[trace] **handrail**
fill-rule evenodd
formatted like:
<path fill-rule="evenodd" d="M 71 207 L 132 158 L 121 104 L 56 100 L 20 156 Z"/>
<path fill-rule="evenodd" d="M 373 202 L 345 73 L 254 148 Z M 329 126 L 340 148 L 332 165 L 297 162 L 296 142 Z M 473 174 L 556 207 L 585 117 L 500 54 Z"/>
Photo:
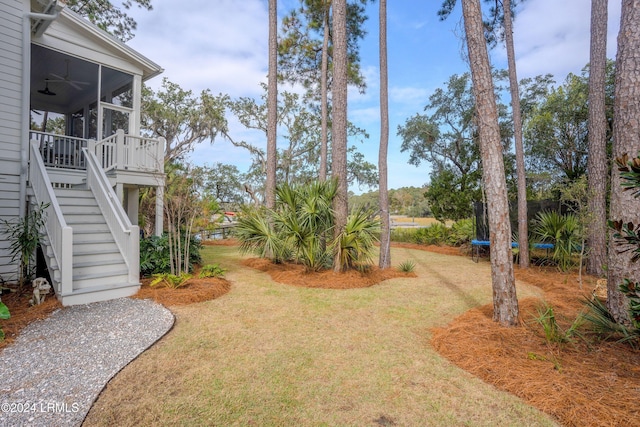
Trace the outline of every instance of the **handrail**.
<path fill-rule="evenodd" d="M 91 151 L 96 154 L 97 158 L 101 160 L 100 162 L 102 169 L 107 172 L 113 169 L 116 169 L 118 165 L 117 154 L 117 134 L 114 134 L 97 142 L 96 142 L 94 147 Z"/>
<path fill-rule="evenodd" d="M 118 130 L 116 133 L 100 141 L 90 140 L 57 134 L 35 131 L 30 131 L 30 139 L 39 141 L 39 150 L 45 166 L 50 167 L 81 170 L 86 169 L 86 159 L 82 149 L 86 147 L 95 153 L 103 169 L 107 172 L 115 169 L 142 172 L 164 172 L 164 148 L 166 143 L 164 138 L 152 138 L 125 134 L 123 130 Z"/>
<path fill-rule="evenodd" d="M 39 151 L 45 166 L 72 169 L 85 169 L 85 161 L 81 150 L 88 145 L 85 139 L 69 136 L 37 131 L 29 131 L 31 141 L 39 141 Z"/>
<path fill-rule="evenodd" d="M 87 185 L 94 195 L 109 228 L 129 270 L 129 281 L 136 284 L 139 280 L 139 227 L 132 224 L 120 203 L 112 187 L 110 186 L 109 181 L 94 152 L 93 152 L 84 147 L 83 151 L 86 158 L 87 168 Z"/>
<path fill-rule="evenodd" d="M 53 256 L 59 268 L 60 275 L 57 289 L 55 289 L 57 294 L 63 296 L 73 292 L 72 269 L 73 235 L 72 228 L 67 225 L 55 195 L 39 150 L 39 141 L 33 139 L 30 144 L 31 152 L 29 170 L 29 179 L 37 203 L 49 205 L 45 208 L 45 231 L 49 240 Z M 54 277 L 54 284 L 57 282 Z"/>

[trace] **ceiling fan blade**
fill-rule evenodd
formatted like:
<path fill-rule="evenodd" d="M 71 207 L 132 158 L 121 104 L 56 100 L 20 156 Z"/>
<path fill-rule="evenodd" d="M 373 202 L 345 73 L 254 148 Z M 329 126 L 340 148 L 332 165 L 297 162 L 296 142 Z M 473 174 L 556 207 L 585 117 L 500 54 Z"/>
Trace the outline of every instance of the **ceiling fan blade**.
<path fill-rule="evenodd" d="M 50 73 L 50 76 L 52 76 L 59 81 L 66 81 L 66 78 L 57 74 L 53 73 Z M 54 80 L 48 79 L 50 80 L 48 81 L 56 81 Z"/>
<path fill-rule="evenodd" d="M 82 88 L 77 82 L 69 80 L 66 80 L 67 83 L 71 86 L 77 90 L 81 90 Z"/>

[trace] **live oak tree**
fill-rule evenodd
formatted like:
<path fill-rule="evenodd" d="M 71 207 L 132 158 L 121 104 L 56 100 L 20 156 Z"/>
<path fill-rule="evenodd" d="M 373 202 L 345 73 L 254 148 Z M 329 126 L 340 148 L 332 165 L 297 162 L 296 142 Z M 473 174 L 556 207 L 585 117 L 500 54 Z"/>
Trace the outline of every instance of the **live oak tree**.
<path fill-rule="evenodd" d="M 636 0 L 622 0 L 621 22 L 618 40 L 616 66 L 613 136 L 613 157 L 618 158 L 626 154 L 633 158 L 640 150 L 640 58 L 638 54 L 640 50 L 640 3 Z M 621 252 L 615 249 L 610 239 L 611 248 L 608 258 L 608 284 L 607 307 L 616 321 L 622 323 L 629 323 L 628 298 L 618 290 L 620 285 L 626 277 L 633 282 L 640 281 L 640 263 L 631 262 L 633 251 Z M 634 224 L 640 223 L 640 199 L 634 197 L 633 192 L 623 190 L 619 173 L 613 168 L 611 187 L 610 218 L 625 224 L 630 222 Z"/>
<path fill-rule="evenodd" d="M 549 88 L 547 94 L 531 109 L 526 120 L 525 131 L 525 146 L 530 164 L 533 169 L 550 171 L 558 181 L 565 180 L 573 181 L 586 173 L 588 152 L 588 88 L 586 80 L 580 76 L 569 74 L 563 84 L 555 88 Z"/>
<path fill-rule="evenodd" d="M 279 145 L 276 158 L 277 162 L 277 182 L 291 184 L 308 182 L 318 178 L 320 143 L 320 119 L 314 106 L 307 103 L 300 94 L 280 90 L 278 98 L 278 109 Z M 257 131 L 266 136 L 267 132 L 267 86 L 263 85 L 265 92 L 260 100 L 248 97 L 243 97 L 228 101 L 227 106 L 240 123 L 248 129 Z M 267 161 L 264 148 L 248 141 L 238 139 L 225 129 L 223 133 L 226 139 L 236 146 L 247 150 L 252 159 L 252 165 L 248 174 L 254 191 L 264 194 L 264 179 Z M 347 183 L 370 187 L 377 185 L 378 179 L 376 167 L 365 159 L 353 144 L 347 151 Z M 348 122 L 348 136 L 358 138 L 368 137 L 365 132 Z"/>
<path fill-rule="evenodd" d="M 145 86 L 143 90 L 142 115 L 142 131 L 154 137 L 165 137 L 166 143 L 164 161 L 169 162 L 182 158 L 194 149 L 196 144 L 208 140 L 212 143 L 216 136 L 225 131 L 227 127 L 227 122 L 225 116 L 227 96 L 220 94 L 214 97 L 209 90 L 202 91 L 199 97 L 194 96 L 192 91 L 182 89 L 179 85 L 164 78 L 160 89 L 157 93 Z"/>
<path fill-rule="evenodd" d="M 429 188 L 426 193 L 433 214 L 439 220 L 457 220 L 470 217 L 472 213 L 472 201 L 482 199 L 480 184 L 481 173 L 475 100 L 472 91 L 471 78 L 468 73 L 450 76 L 445 88 L 438 88 L 429 98 L 429 102 L 425 107 L 426 114 L 417 114 L 406 120 L 405 124 L 398 127 L 398 135 L 402 138 L 401 151 L 408 151 L 410 155 L 409 163 L 418 166 L 424 161 L 429 163 L 431 167 Z M 499 112 L 500 133 L 505 153 L 506 168 L 513 169 L 512 158 L 508 154 L 512 133 L 512 126 L 507 113 L 507 107 L 501 104 L 498 108 Z M 502 78 L 502 72 L 494 72 L 495 78 Z"/>
<path fill-rule="evenodd" d="M 387 44 L 387 29 L 386 0 L 380 0 L 379 7 L 379 40 L 380 62 L 380 116 L 381 130 L 379 152 L 379 200 L 381 224 L 379 267 L 383 269 L 391 267 L 390 241 L 390 225 L 388 187 L 387 176 L 387 157 L 389 133 L 388 90 Z"/>
<path fill-rule="evenodd" d="M 483 168 L 483 179 L 489 211 L 490 249 L 493 294 L 494 320 L 505 326 L 516 326 L 518 319 L 518 303 L 516 293 L 511 247 L 511 229 L 509 221 L 509 210 L 497 108 L 486 42 L 483 32 L 482 14 L 479 0 L 462 0 L 464 25 L 473 83 L 473 90 L 476 102 L 476 111 Z"/>
<path fill-rule="evenodd" d="M 589 224 L 587 229 L 589 253 L 587 259 L 587 272 L 592 275 L 603 276 L 607 258 L 606 192 L 607 186 L 607 123 L 605 98 L 606 78 L 607 6 L 608 0 L 591 0 L 591 30 L 588 107 L 588 148 L 589 154 L 587 166 L 589 191 L 588 198 Z"/>

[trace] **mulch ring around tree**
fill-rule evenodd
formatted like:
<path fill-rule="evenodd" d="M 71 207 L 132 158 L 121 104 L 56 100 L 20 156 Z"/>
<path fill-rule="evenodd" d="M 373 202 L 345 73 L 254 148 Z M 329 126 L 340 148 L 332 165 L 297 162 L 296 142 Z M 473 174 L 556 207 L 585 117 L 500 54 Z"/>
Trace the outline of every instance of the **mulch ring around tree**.
<path fill-rule="evenodd" d="M 519 301 L 520 326 L 512 328 L 502 327 L 492 320 L 493 306 L 488 305 L 470 310 L 459 317 L 446 327 L 434 329 L 431 343 L 438 352 L 463 369 L 496 386 L 520 397 L 528 403 L 553 416 L 564 426 L 623 426 L 637 424 L 640 417 L 640 353 L 627 345 L 591 339 L 589 343 L 577 337 L 566 343 L 547 342 L 542 328 L 534 319 L 545 302 L 552 307 L 561 330 L 567 330 L 580 311 L 584 309 L 583 298 L 590 298 L 597 278 L 587 277 L 581 291 L 575 274 L 563 274 L 548 268 L 532 267 L 526 270 L 516 269 L 516 279 L 539 287 L 544 293 L 544 302 L 535 298 L 526 298 Z"/>
<path fill-rule="evenodd" d="M 337 273 L 331 270 L 326 270 L 315 272 L 307 272 L 303 265 L 289 263 L 275 264 L 268 259 L 260 258 L 251 258 L 242 261 L 243 265 L 268 273 L 274 281 L 284 284 L 302 287 L 332 289 L 351 289 L 369 287 L 389 279 L 400 277 L 418 277 L 413 273 L 407 273 L 401 272 L 392 268 L 381 270 L 377 267 L 373 266 L 362 272 L 353 270 Z"/>

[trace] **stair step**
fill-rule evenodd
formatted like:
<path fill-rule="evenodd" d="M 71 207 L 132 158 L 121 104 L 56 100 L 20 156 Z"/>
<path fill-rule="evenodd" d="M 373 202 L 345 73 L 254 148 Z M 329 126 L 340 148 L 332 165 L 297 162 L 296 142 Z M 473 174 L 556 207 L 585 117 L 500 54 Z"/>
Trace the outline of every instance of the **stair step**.
<path fill-rule="evenodd" d="M 105 222 L 104 224 L 96 225 L 92 228 L 83 227 L 73 227 L 73 241 L 75 242 L 77 236 L 82 241 L 82 236 L 95 234 L 98 235 L 109 234 L 107 235 L 111 236 L 111 230 L 109 230 L 109 226 Z"/>
<path fill-rule="evenodd" d="M 63 305 L 72 305 L 85 304 L 110 299 L 133 296 L 140 288 L 140 283 L 130 283 L 124 282 L 122 283 L 118 283 L 82 289 L 76 289 L 71 293 L 59 296 L 59 298 Z"/>
<path fill-rule="evenodd" d="M 75 280 L 83 278 L 88 278 L 110 276 L 123 274 L 128 275 L 128 268 L 121 259 L 119 262 L 115 261 L 112 263 L 99 264 L 79 263 L 85 266 L 78 266 L 74 264 L 73 269 L 73 276 Z"/>
<path fill-rule="evenodd" d="M 85 274 L 77 276 L 74 276 L 73 283 L 73 289 L 93 288 L 105 285 L 111 285 L 119 283 L 126 283 L 128 280 L 128 271 L 123 270 L 119 272 L 121 274 L 111 274 L 107 275 L 101 274 Z"/>
<path fill-rule="evenodd" d="M 79 262 L 74 263 L 73 267 L 76 268 L 92 267 L 96 267 L 96 268 L 105 266 L 110 265 L 117 265 L 121 264 L 124 265 L 122 258 L 120 260 L 116 259 L 111 259 L 99 260 Z"/>
<path fill-rule="evenodd" d="M 110 232 L 108 225 L 104 222 L 100 223 L 77 223 L 72 225 L 74 236 L 78 232 L 82 232 L 84 233 L 89 232 L 89 233 L 93 232 L 102 233 Z"/>
<path fill-rule="evenodd" d="M 57 188 L 53 190 L 57 197 L 78 198 L 89 198 L 94 199 L 92 191 L 88 189 L 74 188 L 68 189 L 70 188 Z"/>
<path fill-rule="evenodd" d="M 100 209 L 97 204 L 95 205 L 84 205 L 80 206 L 76 205 L 64 205 L 60 207 L 65 218 L 69 215 L 97 215 L 102 216 L 102 213 Z"/>
<path fill-rule="evenodd" d="M 80 215 L 72 214 L 65 215 L 65 220 L 67 224 L 73 227 L 74 225 L 91 224 L 106 224 L 105 219 L 100 215 L 86 215 L 78 214 Z"/>
<path fill-rule="evenodd" d="M 74 244 L 73 251 L 73 255 L 81 255 L 96 254 L 100 255 L 114 252 L 119 253 L 119 249 L 115 242 L 111 240 L 112 241 L 99 243 L 95 242 L 78 242 Z"/>
<path fill-rule="evenodd" d="M 111 234 L 109 233 L 95 233 L 85 232 L 83 233 L 74 233 L 74 237 L 73 240 L 75 244 L 98 243 L 102 243 L 115 242 Z"/>

